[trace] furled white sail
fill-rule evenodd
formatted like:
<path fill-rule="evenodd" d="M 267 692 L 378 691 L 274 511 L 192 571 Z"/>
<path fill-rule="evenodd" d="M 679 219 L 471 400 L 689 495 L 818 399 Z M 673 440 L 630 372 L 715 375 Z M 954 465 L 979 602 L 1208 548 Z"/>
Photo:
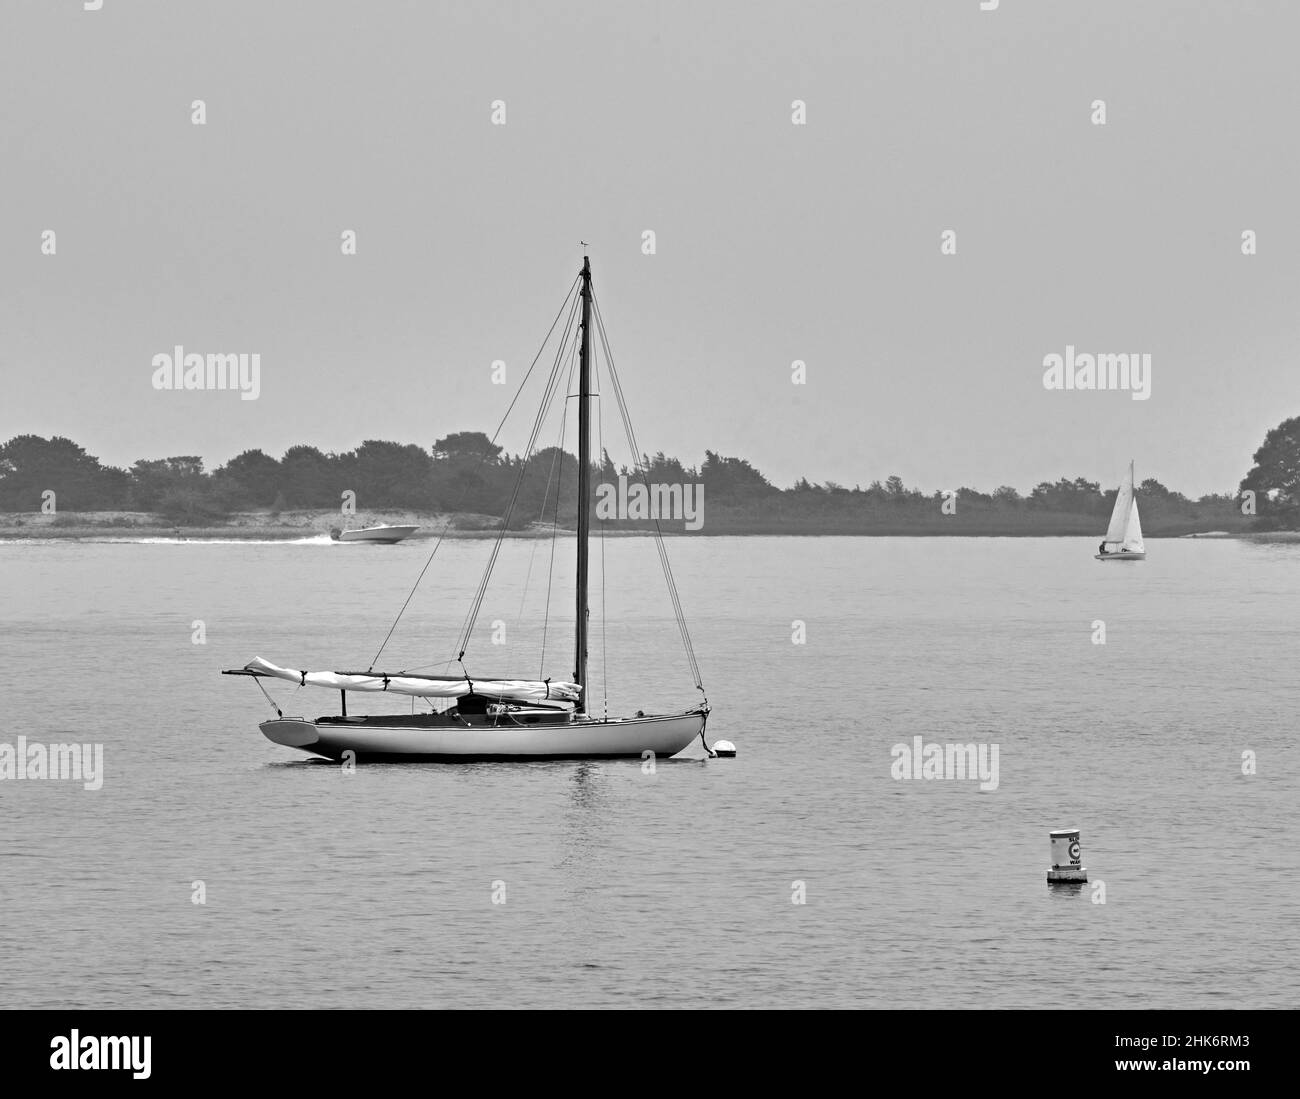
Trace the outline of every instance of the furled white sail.
<path fill-rule="evenodd" d="M 472 693 L 486 698 L 526 702 L 558 701 L 575 702 L 581 697 L 578 684 L 565 681 L 481 680 L 459 677 L 387 676 L 373 674 L 299 671 L 277 666 L 259 657 L 245 665 L 243 672 L 280 678 L 300 685 L 322 687 L 335 690 L 387 692 L 427 698 L 460 698 Z"/>

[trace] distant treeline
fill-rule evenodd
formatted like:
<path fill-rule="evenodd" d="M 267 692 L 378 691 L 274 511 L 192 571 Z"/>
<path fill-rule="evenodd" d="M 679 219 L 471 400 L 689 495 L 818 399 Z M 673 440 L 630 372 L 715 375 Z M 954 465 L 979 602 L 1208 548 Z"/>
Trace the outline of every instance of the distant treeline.
<path fill-rule="evenodd" d="M 464 431 L 437 440 L 430 448 L 371 439 L 349 452 L 328 454 L 310 446 L 292 446 L 279 459 L 250 449 L 209 473 L 200 457 L 191 455 L 137 460 L 128 470 L 107 466 L 70 439 L 21 435 L 0 445 L 0 511 L 37 512 L 52 491 L 58 512 L 122 510 L 153 513 L 176 523 L 216 523 L 238 511 L 338 510 L 347 492 L 354 493 L 357 510 L 402 510 L 510 515 L 513 530 L 542 520 L 570 527 L 576 520 L 577 458 L 552 446 L 528 458 L 507 454 L 480 431 Z M 800 480 L 790 488 L 777 488 L 745 459 L 706 451 L 703 464 L 694 468 L 661 453 L 643 456 L 639 474 L 614 465 L 607 453 L 593 470 L 596 483 L 616 481 L 620 474 L 658 484 L 704 485 L 704 530 L 782 530 L 818 532 L 967 529 L 1027 533 L 1101 529 L 1111 510 L 1117 489 L 1081 477 L 1037 484 L 1026 496 L 1008 485 L 987 493 L 968 487 L 926 494 L 894 476 L 862 487 Z M 1192 500 L 1150 478 L 1139 485 L 1144 527 L 1150 532 L 1296 526 L 1300 485 L 1300 421 L 1297 417 L 1269 433 L 1241 487 L 1258 493 L 1253 521 L 1236 494 L 1211 494 Z M 636 528 L 646 524 L 630 521 L 618 525 Z"/>

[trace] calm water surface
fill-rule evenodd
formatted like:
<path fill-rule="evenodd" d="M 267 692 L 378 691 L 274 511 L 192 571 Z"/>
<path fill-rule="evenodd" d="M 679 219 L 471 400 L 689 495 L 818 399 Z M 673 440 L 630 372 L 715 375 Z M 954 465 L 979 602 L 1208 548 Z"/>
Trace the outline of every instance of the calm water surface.
<path fill-rule="evenodd" d="M 1144 564 L 1095 563 L 1095 539 L 699 538 L 668 543 L 714 714 L 707 733 L 736 742 L 738 759 L 705 761 L 698 743 L 648 776 L 637 762 L 368 766 L 351 775 L 267 742 L 256 727 L 271 712 L 252 682 L 216 674 L 257 656 L 302 668 L 367 668 L 431 545 L 0 543 L 1 740 L 102 742 L 107 776 L 97 792 L 73 782 L 0 781 L 0 1004 L 23 1007 L 499 1007 L 503 1006 L 1296 1007 L 1300 930 L 1296 727 L 1300 641 L 1300 547 L 1219 540 L 1152 541 Z M 592 661 L 599 707 L 607 673 L 610 712 L 696 704 L 651 542 L 620 538 L 606 546 L 608 638 L 594 630 Z M 550 544 L 507 542 L 466 660 L 474 673 L 537 675 Z M 410 669 L 449 658 L 490 543 L 446 543 L 378 666 Z M 999 744 L 1000 785 L 891 779 L 891 747 L 918 734 L 928 741 Z M 545 674 L 571 673 L 571 544 L 557 546 Z M 1048 830 L 1079 826 L 1090 877 L 1106 894 L 1047 888 Z M 336 696 L 282 684 L 270 688 L 287 713 L 333 713 Z M 402 710 L 406 700 L 349 697 L 353 712 Z M 1257 753 L 1257 774 L 1242 775 L 1242 752 Z M 192 882 L 205 883 L 206 905 L 191 903 Z"/>

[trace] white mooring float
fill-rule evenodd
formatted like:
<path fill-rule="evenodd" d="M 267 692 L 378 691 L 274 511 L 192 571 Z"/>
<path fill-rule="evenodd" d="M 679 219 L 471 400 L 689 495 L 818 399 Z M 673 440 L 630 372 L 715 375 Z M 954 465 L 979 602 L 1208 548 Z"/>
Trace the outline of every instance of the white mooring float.
<path fill-rule="evenodd" d="M 1050 831 L 1052 868 L 1047 871 L 1047 879 L 1049 883 L 1087 883 L 1087 870 L 1082 864 L 1080 833 L 1079 829 L 1067 829 Z"/>

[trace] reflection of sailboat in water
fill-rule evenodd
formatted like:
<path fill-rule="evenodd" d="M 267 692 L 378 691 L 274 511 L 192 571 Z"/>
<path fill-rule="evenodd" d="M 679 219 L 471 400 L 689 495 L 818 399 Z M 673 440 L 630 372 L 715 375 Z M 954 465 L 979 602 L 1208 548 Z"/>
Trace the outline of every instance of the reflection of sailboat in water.
<path fill-rule="evenodd" d="M 607 833 L 610 794 L 608 778 L 601 770 L 598 762 L 580 759 L 569 777 L 562 833 L 564 853 L 558 861 L 557 868 L 578 874 L 582 884 L 571 884 L 570 888 L 583 893 L 599 887 L 599 875 L 607 869 L 602 864 L 608 860 Z M 593 879 L 592 870 L 598 867 L 597 879 Z"/>
<path fill-rule="evenodd" d="M 590 812 L 604 807 L 606 800 L 604 787 L 600 770 L 588 760 L 580 761 L 570 777 L 570 799 L 572 809 L 579 812 Z"/>
<path fill-rule="evenodd" d="M 1145 560 L 1145 552 L 1134 482 L 1134 468 L 1131 460 L 1127 477 L 1120 486 L 1105 537 L 1095 556 L 1097 560 Z"/>

